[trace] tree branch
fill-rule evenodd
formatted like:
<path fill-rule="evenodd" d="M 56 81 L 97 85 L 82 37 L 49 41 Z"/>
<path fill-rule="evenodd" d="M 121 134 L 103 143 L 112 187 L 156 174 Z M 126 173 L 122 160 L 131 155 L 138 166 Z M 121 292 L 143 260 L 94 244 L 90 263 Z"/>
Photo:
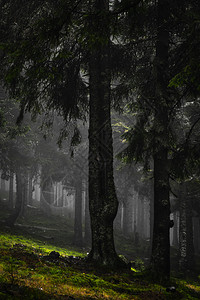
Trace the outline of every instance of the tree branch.
<path fill-rule="evenodd" d="M 187 144 L 189 140 L 191 135 L 194 128 L 200 120 L 200 115 L 199 117 L 194 123 L 190 129 L 187 136 L 186 140 L 186 144 Z"/>
<path fill-rule="evenodd" d="M 131 8 L 135 8 L 141 1 L 142 3 L 142 0 L 136 0 L 134 1 L 128 5 L 129 4 L 124 4 L 123 6 L 123 2 L 120 6 L 122 6 L 110 13 L 114 15 L 126 12 L 130 10 Z"/>

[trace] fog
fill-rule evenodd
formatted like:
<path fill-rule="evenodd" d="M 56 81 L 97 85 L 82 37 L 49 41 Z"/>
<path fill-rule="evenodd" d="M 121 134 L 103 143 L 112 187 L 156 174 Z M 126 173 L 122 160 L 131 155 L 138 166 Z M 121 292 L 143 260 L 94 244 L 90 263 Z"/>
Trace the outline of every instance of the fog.
<path fill-rule="evenodd" d="M 28 114 L 21 125 L 21 129 L 30 126 L 23 135 L 7 138 L 2 145 L 4 149 L 1 154 L 0 188 L 1 226 L 11 228 L 18 228 L 29 233 L 33 237 L 42 239 L 53 244 L 61 246 L 71 245 L 79 247 L 83 251 L 90 252 L 91 244 L 91 236 L 88 189 L 88 124 L 79 123 L 81 140 L 75 147 L 70 144 L 69 139 L 73 136 L 74 128 L 69 128 L 69 138 L 62 141 L 62 147 L 58 147 L 59 128 L 62 124 L 61 118 L 55 114 L 55 122 L 50 131 L 50 135 L 44 139 L 44 131 L 37 125 L 41 122 L 32 122 Z M 149 265 L 152 244 L 154 209 L 153 172 L 151 168 L 146 172 L 140 163 L 123 163 L 116 155 L 122 151 L 125 146 L 122 137 L 123 128 L 121 122 L 127 125 L 133 121 L 124 116 L 112 113 L 114 156 L 114 178 L 117 196 L 119 204 L 117 214 L 114 223 L 114 232 L 116 249 L 118 254 L 133 262 L 142 269 Z M 184 259 L 193 269 L 200 253 L 200 226 L 199 222 L 200 212 L 199 197 L 200 189 L 199 182 L 192 178 L 182 184 L 171 180 L 170 185 L 171 191 L 170 195 L 171 211 L 170 217 L 171 223 L 170 234 L 171 260 L 172 270 L 177 270 L 181 259 Z M 8 121 L 10 125 L 14 126 L 15 116 Z"/>

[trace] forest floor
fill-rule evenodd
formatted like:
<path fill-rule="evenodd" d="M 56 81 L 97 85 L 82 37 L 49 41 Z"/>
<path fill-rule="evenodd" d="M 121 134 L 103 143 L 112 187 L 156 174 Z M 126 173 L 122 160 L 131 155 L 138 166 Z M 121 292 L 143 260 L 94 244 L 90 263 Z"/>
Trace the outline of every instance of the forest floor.
<path fill-rule="evenodd" d="M 70 230 L 70 224 L 60 218 L 52 217 L 45 220 L 37 212 L 37 217 L 19 220 L 19 224 L 13 228 L 7 228 L 3 222 L 0 223 L 0 299 L 49 299 L 120 299 L 200 299 L 200 277 L 197 273 L 193 278 L 184 278 L 172 277 L 171 282 L 166 285 L 154 282 L 145 275 L 140 264 L 136 265 L 130 271 L 118 272 L 111 270 L 103 270 L 97 269 L 87 264 L 85 259 L 88 250 L 87 247 L 77 248 L 70 242 L 73 233 L 72 225 Z M 0 214 L 0 221 L 6 216 L 1 207 Z M 167 289 L 172 286 L 176 289 Z"/>

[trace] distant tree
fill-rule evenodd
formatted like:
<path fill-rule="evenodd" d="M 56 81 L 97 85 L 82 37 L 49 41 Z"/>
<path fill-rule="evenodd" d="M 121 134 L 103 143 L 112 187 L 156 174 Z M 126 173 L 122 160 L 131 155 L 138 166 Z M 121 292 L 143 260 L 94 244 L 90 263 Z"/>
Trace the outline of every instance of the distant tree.
<path fill-rule="evenodd" d="M 24 137 L 28 134 L 30 128 L 26 125 L 19 127 L 15 124 L 18 109 L 16 104 L 5 96 L 1 101 L 1 111 L 3 111 L 5 120 L 4 125 L 0 129 L 1 143 L 0 162 L 0 167 L 3 173 L 2 174 L 5 179 L 10 179 L 9 206 L 13 209 L 13 174 L 15 173 L 17 177 L 17 196 L 16 200 L 15 209 L 12 216 L 9 217 L 9 221 L 10 225 L 13 225 L 20 213 L 23 213 L 23 208 L 25 205 L 26 198 L 25 195 L 26 186 L 25 182 L 22 178 L 26 168 L 27 170 L 31 164 L 32 160 L 31 153 L 27 148 L 28 138 L 24 141 Z"/>
<path fill-rule="evenodd" d="M 199 214 L 199 192 L 198 194 L 199 186 L 199 141 L 200 143 L 199 128 L 200 124 L 198 120 L 199 116 L 199 100 L 194 98 L 192 102 L 190 98 L 186 98 L 177 115 L 176 124 L 176 132 L 179 148 L 178 146 L 171 162 L 171 176 L 178 182 L 174 189 L 178 196 L 178 208 L 180 212 L 179 237 L 179 265 L 180 271 L 185 273 L 189 270 L 194 270 L 195 261 L 194 260 L 194 230 L 193 217 Z"/>
<path fill-rule="evenodd" d="M 194 270 L 195 263 L 194 259 L 194 255 L 193 224 L 193 223 L 192 200 L 188 197 L 189 193 L 188 188 L 188 182 L 183 182 L 185 183 L 180 184 L 179 189 L 180 189 L 179 194 L 179 204 L 180 214 L 179 235 L 179 268 L 180 272 L 186 273 L 186 272 Z"/>
<path fill-rule="evenodd" d="M 80 175 L 76 173 L 75 178 L 75 208 L 74 227 L 74 244 L 78 246 L 82 246 L 83 244 L 82 225 L 82 206 L 83 202 L 82 195 L 82 179 Z"/>

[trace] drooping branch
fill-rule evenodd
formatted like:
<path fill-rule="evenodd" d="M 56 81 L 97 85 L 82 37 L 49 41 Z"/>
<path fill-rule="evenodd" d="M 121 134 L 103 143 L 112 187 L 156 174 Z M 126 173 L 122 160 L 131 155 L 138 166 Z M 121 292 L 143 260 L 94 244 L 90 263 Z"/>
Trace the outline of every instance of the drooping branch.
<path fill-rule="evenodd" d="M 200 115 L 197 120 L 194 122 L 189 131 L 186 139 L 185 145 L 188 145 L 190 138 L 195 127 L 198 123 L 200 120 Z"/>
<path fill-rule="evenodd" d="M 139 3 L 143 1 L 141 0 L 137 0 L 133 1 L 130 1 L 128 4 L 127 1 L 123 1 L 121 2 L 119 7 L 112 11 L 112 14 L 115 15 L 127 12 L 131 9 L 135 9 L 139 4 Z M 123 3 L 124 2 L 126 3 Z"/>

